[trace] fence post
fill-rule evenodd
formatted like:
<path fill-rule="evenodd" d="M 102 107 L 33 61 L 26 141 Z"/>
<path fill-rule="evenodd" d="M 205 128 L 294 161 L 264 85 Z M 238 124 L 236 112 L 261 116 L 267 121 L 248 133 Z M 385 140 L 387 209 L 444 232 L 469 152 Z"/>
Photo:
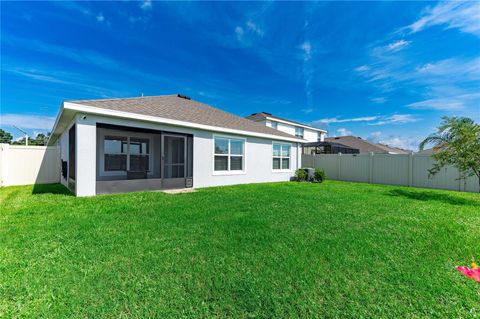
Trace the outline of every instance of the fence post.
<path fill-rule="evenodd" d="M 409 153 L 408 162 L 408 186 L 412 186 L 413 182 L 413 153 Z"/>
<path fill-rule="evenodd" d="M 340 176 L 341 172 L 341 159 L 342 153 L 338 153 L 337 156 L 337 179 L 340 180 L 341 180 Z"/>
<path fill-rule="evenodd" d="M 7 164 L 8 166 L 7 159 L 7 153 L 9 148 L 9 144 L 3 143 L 1 143 L 0 146 L 0 186 L 4 186 L 6 183 L 5 178 L 6 180 Z"/>
<path fill-rule="evenodd" d="M 373 183 L 373 160 L 374 154 L 375 153 L 371 152 L 369 154 L 369 183 Z"/>

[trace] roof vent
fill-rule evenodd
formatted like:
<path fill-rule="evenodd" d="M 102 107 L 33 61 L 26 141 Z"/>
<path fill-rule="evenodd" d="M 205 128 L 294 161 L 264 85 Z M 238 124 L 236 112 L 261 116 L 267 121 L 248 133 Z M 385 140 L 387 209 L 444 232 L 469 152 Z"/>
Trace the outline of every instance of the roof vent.
<path fill-rule="evenodd" d="M 191 100 L 192 99 L 188 96 L 180 94 L 177 94 L 177 97 L 182 98 L 187 100 Z"/>

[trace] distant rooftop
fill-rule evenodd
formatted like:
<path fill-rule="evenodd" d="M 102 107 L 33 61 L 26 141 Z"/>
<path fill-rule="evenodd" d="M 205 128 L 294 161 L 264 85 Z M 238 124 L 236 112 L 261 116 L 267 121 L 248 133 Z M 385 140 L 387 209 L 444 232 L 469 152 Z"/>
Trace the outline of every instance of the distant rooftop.
<path fill-rule="evenodd" d="M 374 143 L 363 139 L 361 137 L 351 136 L 342 136 L 340 137 L 331 137 L 325 138 L 325 141 L 334 142 L 338 143 L 354 148 L 359 149 L 361 153 L 371 153 L 369 152 L 378 153 L 386 153 L 405 154 L 409 154 L 410 151 L 378 143 Z"/>

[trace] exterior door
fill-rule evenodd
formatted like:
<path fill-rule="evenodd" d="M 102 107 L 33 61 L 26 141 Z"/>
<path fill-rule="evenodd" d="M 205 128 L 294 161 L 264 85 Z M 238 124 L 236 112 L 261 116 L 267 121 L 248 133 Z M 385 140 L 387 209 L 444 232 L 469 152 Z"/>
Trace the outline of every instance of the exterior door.
<path fill-rule="evenodd" d="M 185 187 L 186 167 L 186 155 L 187 151 L 186 138 L 185 136 L 171 135 L 162 135 L 162 184 L 163 188 L 181 188 Z"/>

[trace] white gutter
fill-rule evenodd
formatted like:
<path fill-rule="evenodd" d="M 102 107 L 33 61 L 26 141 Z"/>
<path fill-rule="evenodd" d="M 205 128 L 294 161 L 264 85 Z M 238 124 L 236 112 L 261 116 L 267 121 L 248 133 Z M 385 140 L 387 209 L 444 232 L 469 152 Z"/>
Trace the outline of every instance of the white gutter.
<path fill-rule="evenodd" d="M 159 117 L 127 112 L 114 110 L 110 110 L 96 107 L 68 102 L 64 102 L 55 123 L 53 133 L 57 125 L 61 113 L 65 110 L 71 110 L 84 113 L 102 115 L 150 122 L 159 123 L 192 128 L 196 129 L 241 135 L 259 137 L 277 140 L 303 143 L 307 142 L 305 140 L 293 137 L 284 137 L 270 134 L 262 133 L 219 127 L 208 125 L 189 122 Z"/>

